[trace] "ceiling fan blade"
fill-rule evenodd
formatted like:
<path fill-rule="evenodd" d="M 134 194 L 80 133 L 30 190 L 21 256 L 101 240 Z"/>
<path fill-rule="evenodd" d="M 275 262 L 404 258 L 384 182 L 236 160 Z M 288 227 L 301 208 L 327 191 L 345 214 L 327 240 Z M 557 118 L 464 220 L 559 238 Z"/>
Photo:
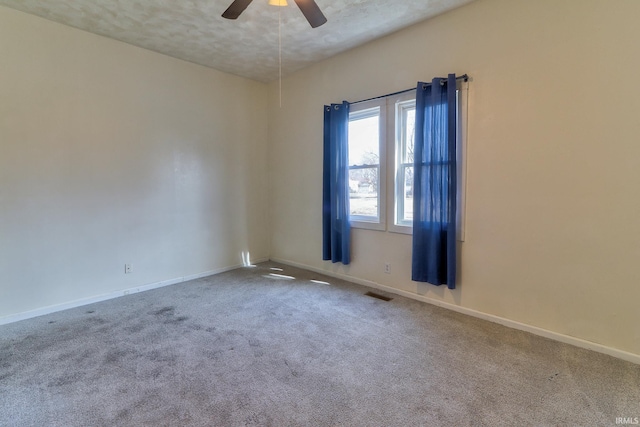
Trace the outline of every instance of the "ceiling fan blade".
<path fill-rule="evenodd" d="M 252 1 L 253 0 L 234 0 L 233 2 L 221 16 L 227 19 L 237 19 L 241 13 L 245 10 Z"/>
<path fill-rule="evenodd" d="M 327 22 L 326 18 L 314 0 L 295 0 L 295 2 L 298 6 L 312 27 L 315 28 L 320 26 Z"/>

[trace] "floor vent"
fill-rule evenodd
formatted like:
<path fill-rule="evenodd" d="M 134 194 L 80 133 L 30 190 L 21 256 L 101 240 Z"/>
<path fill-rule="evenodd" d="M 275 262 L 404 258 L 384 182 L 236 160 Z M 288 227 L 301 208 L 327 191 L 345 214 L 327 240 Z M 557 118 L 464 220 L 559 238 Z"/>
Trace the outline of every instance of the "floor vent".
<path fill-rule="evenodd" d="M 392 298 L 382 295 L 372 292 L 368 292 L 364 295 L 371 297 L 379 299 L 385 301 L 390 301 L 394 298 Z"/>

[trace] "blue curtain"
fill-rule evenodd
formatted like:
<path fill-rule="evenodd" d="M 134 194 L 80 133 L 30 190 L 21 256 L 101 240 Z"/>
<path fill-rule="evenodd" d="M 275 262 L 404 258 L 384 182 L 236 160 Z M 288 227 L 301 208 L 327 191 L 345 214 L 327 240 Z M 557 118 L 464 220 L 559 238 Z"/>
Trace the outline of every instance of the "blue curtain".
<path fill-rule="evenodd" d="M 447 285 L 449 289 L 454 289 L 456 282 L 456 221 L 457 179 L 456 154 L 456 81 L 455 74 L 449 74 L 447 79 L 437 78 L 430 83 L 418 82 L 416 97 L 416 113 L 414 159 L 414 191 L 412 280 L 437 285 Z"/>
<path fill-rule="evenodd" d="M 323 177 L 323 260 L 330 260 L 335 263 L 340 262 L 346 265 L 350 263 L 350 239 L 348 161 L 348 139 L 349 103 L 345 101 L 341 104 L 334 104 L 324 107 L 324 154 Z"/>

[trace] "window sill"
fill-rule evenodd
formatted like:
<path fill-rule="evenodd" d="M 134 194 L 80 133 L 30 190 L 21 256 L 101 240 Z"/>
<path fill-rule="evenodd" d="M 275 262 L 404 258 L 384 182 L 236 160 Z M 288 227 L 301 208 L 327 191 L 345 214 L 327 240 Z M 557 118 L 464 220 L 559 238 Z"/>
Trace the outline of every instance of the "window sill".
<path fill-rule="evenodd" d="M 391 232 L 401 234 L 413 235 L 413 230 L 412 226 L 394 225 L 389 225 L 388 231 Z"/>
<path fill-rule="evenodd" d="M 380 231 L 384 231 L 386 230 L 385 225 L 386 224 L 374 222 L 361 221 L 357 221 L 351 220 L 353 221 L 350 221 L 351 228 L 371 230 Z"/>

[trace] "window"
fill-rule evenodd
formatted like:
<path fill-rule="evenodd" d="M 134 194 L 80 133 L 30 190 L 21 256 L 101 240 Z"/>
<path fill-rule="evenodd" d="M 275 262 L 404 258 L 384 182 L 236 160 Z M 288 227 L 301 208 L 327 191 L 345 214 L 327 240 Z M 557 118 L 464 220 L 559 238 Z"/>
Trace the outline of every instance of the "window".
<path fill-rule="evenodd" d="M 350 201 L 350 215 L 352 226 L 360 228 L 365 228 L 381 230 L 385 230 L 385 204 L 386 174 L 384 134 L 386 115 L 386 101 L 381 100 L 352 105 L 349 120 L 349 179 Z"/>
<path fill-rule="evenodd" d="M 350 191 L 351 225 L 356 228 L 363 228 L 411 234 L 413 217 L 413 151 L 415 124 L 415 91 L 410 91 L 402 94 L 351 105 L 349 129 L 349 183 Z M 466 118 L 468 99 L 468 85 L 460 82 L 457 93 L 458 151 L 458 215 L 457 226 L 458 240 L 464 241 L 464 228 L 466 164 Z M 391 202 L 387 205 L 385 188 L 394 189 L 388 193 Z M 387 225 L 385 217 L 394 218 Z"/>

